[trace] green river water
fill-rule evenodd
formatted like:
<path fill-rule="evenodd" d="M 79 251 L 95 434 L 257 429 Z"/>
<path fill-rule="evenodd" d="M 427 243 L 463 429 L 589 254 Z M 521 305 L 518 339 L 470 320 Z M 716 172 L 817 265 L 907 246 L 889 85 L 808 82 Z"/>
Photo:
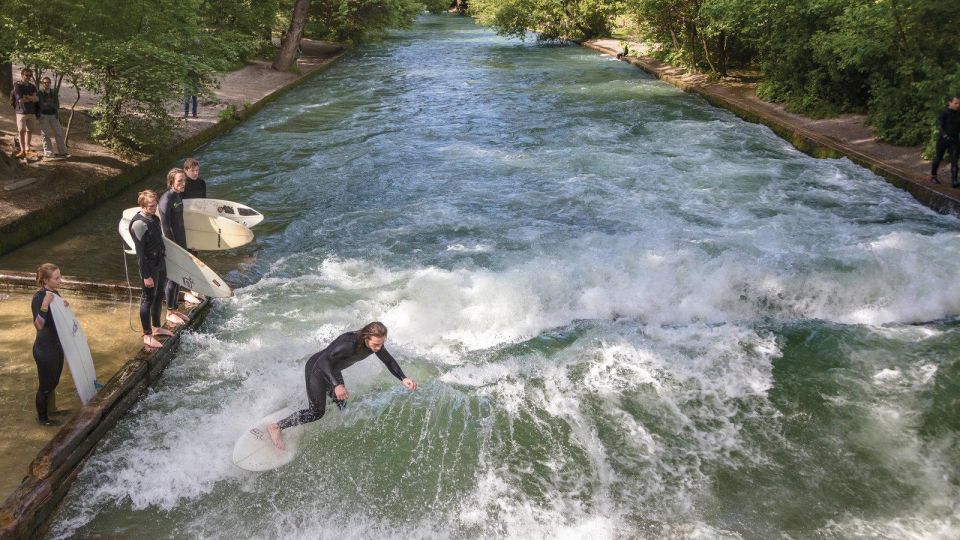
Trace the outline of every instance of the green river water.
<path fill-rule="evenodd" d="M 184 538 L 954 538 L 960 535 L 958 500 L 960 365 L 960 221 L 939 215 L 847 160 L 812 160 L 760 125 L 750 124 L 614 59 L 583 48 L 507 41 L 463 18 L 423 17 L 414 28 L 351 52 L 335 66 L 197 153 L 212 196 L 244 202 L 268 215 L 253 245 L 201 257 L 236 286 L 236 297 L 216 302 L 202 329 L 189 335 L 158 386 L 119 423 L 89 460 L 53 522 L 51 537 Z M 244 472 L 231 465 L 232 443 L 256 419 L 283 406 L 304 407 L 303 360 L 340 333 L 377 319 L 391 328 L 387 346 L 421 388 L 410 394 L 373 357 L 344 372 L 352 402 L 310 426 L 291 465 L 262 475 Z M 130 193 L 77 222 L 73 239 L 55 235 L 6 258 L 29 269 L 40 252 L 59 254 L 66 274 L 124 273 L 115 229 L 120 209 L 134 204 Z"/>

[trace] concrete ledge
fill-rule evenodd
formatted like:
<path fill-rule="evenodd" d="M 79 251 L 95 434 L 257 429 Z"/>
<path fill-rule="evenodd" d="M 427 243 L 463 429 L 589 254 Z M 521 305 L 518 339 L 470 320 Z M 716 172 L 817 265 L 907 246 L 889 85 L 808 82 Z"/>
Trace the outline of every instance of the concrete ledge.
<path fill-rule="evenodd" d="M 97 394 L 68 421 L 34 459 L 21 483 L 0 507 L 0 539 L 43 537 L 47 529 L 48 522 L 81 470 L 86 460 L 104 436 L 160 376 L 177 351 L 183 330 L 198 328 L 203 322 L 210 308 L 210 301 L 206 300 L 190 312 L 190 321 L 176 329 L 173 336 L 164 340 L 161 348 L 152 352 L 142 350 L 130 360 L 101 388 Z M 62 288 L 95 295 L 121 295 L 125 298 L 130 288 L 125 284 L 111 283 L 91 283 L 67 279 Z M 1 272 L 0 277 L 0 290 L 36 289 L 33 277 L 22 273 Z"/>
<path fill-rule="evenodd" d="M 141 290 L 137 287 L 130 286 L 124 282 L 111 281 L 97 282 L 91 282 L 64 276 L 60 288 L 69 291 L 74 291 L 88 297 L 112 300 L 128 300 L 131 296 L 139 298 Z M 16 271 L 0 270 L 0 291 L 19 291 L 34 292 L 40 287 L 36 284 L 34 273 Z"/>
<path fill-rule="evenodd" d="M 892 184 L 907 191 L 923 204 L 938 212 L 960 215 L 960 200 L 934 189 L 930 185 L 917 182 L 917 173 L 889 163 L 880 158 L 866 154 L 841 141 L 790 123 L 772 115 L 754 103 L 711 90 L 709 83 L 693 83 L 684 79 L 686 72 L 648 57 L 628 56 L 624 60 L 650 74 L 687 92 L 696 93 L 715 106 L 729 110 L 742 119 L 752 123 L 765 125 L 802 152 L 817 158 L 847 158 L 861 166 L 869 169 Z M 577 42 L 581 45 L 615 57 L 621 51 L 593 42 Z"/>
<path fill-rule="evenodd" d="M 66 224 L 98 204 L 115 196 L 127 187 L 168 166 L 171 162 L 231 130 L 270 103 L 319 74 L 325 71 L 345 54 L 348 49 L 344 49 L 327 62 L 313 69 L 286 85 L 272 92 L 249 106 L 237 110 L 235 117 L 222 120 L 197 134 L 176 144 L 169 148 L 142 161 L 117 175 L 105 178 L 88 189 L 57 200 L 54 204 L 27 214 L 0 227 L 0 255 L 7 253 L 18 247 L 47 234 Z"/>

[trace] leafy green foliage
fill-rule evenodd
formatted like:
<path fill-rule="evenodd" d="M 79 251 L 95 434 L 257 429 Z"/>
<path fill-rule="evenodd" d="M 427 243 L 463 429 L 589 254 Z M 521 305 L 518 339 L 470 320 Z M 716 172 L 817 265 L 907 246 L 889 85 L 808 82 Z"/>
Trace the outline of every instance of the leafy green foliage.
<path fill-rule="evenodd" d="M 473 0 L 470 4 L 470 12 L 482 24 L 491 26 L 501 35 L 525 39 L 529 30 L 536 30 L 538 41 L 561 39 L 587 39 L 607 35 L 611 32 L 611 20 L 622 7 L 620 1 L 602 0 Z"/>
<path fill-rule="evenodd" d="M 313 38 L 345 43 L 358 43 L 382 38 L 388 28 L 405 28 L 410 26 L 418 15 L 424 10 L 424 3 L 420 0 L 314 0 L 311 4 L 309 14 L 310 18 L 305 33 Z"/>

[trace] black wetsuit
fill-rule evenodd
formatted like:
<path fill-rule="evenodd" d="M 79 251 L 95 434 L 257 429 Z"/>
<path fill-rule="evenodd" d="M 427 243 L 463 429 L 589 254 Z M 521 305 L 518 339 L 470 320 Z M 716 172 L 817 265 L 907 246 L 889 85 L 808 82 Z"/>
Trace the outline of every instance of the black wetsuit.
<path fill-rule="evenodd" d="M 207 198 L 207 189 L 205 181 L 199 177 L 195 180 L 191 180 L 188 176 L 186 179 L 186 186 L 181 195 L 182 199 L 203 198 Z"/>
<path fill-rule="evenodd" d="M 326 400 L 328 394 L 342 410 L 346 403 L 335 398 L 334 387 L 344 384 L 342 371 L 370 355 L 375 354 L 394 376 L 401 381 L 406 378 L 398 363 L 383 346 L 376 354 L 364 344 L 357 348 L 356 343 L 359 332 L 354 331 L 345 333 L 336 338 L 329 346 L 308 358 L 305 369 L 305 379 L 310 408 L 301 410 L 278 422 L 281 429 L 318 420 L 325 414 Z"/>
<path fill-rule="evenodd" d="M 149 288 L 143 285 L 140 306 L 140 317 L 144 335 L 152 334 L 151 321 L 153 327 L 160 327 L 161 302 L 160 291 L 166 284 L 166 270 L 164 260 L 165 251 L 160 222 L 156 216 L 148 216 L 139 211 L 130 222 L 129 231 L 134 243 L 141 280 L 152 278 L 155 286 Z"/>
<path fill-rule="evenodd" d="M 958 159 L 960 159 L 960 110 L 953 110 L 948 107 L 939 113 L 936 120 L 938 132 L 935 155 L 931 168 L 931 176 L 935 178 L 942 160 L 945 153 L 949 151 L 951 168 L 951 187 L 958 187 Z"/>
<path fill-rule="evenodd" d="M 42 302 L 48 289 L 42 287 L 34 296 L 31 304 L 34 321 L 39 317 L 43 322 L 41 328 L 37 330 L 35 341 L 33 347 L 33 355 L 37 366 L 39 378 L 39 387 L 35 397 L 35 404 L 39 421 L 44 422 L 49 421 L 47 408 L 49 396 L 58 385 L 63 368 L 64 354 L 57 332 L 54 318 L 48 307 L 47 311 L 41 311 Z M 50 291 L 57 295 L 57 291 Z"/>
<path fill-rule="evenodd" d="M 158 211 L 164 236 L 172 240 L 185 250 L 187 246 L 183 214 L 183 205 L 181 193 L 169 189 L 161 195 L 158 205 Z M 177 308 L 179 289 L 179 284 L 172 280 L 167 280 L 165 288 L 165 299 L 168 309 L 173 310 Z"/>

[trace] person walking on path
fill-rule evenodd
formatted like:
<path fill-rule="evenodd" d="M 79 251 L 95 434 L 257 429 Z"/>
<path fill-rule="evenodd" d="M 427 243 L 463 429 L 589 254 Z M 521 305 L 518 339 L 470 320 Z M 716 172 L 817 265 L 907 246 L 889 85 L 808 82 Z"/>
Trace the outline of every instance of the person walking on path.
<path fill-rule="evenodd" d="M 186 176 L 183 170 L 179 168 L 169 170 L 167 177 L 168 190 L 161 195 L 159 202 L 159 214 L 163 235 L 185 249 L 187 248 L 183 210 L 183 204 L 181 195 L 186 185 Z M 165 288 L 165 299 L 168 310 L 166 320 L 174 325 L 179 325 L 189 321 L 189 316 L 177 310 L 179 295 L 179 284 L 168 279 Z"/>
<path fill-rule="evenodd" d="M 49 418 L 48 410 L 51 395 L 57 387 L 63 370 L 64 352 L 57 333 L 55 321 L 49 307 L 55 295 L 59 296 L 58 289 L 62 279 L 61 273 L 58 267 L 51 263 L 44 263 L 37 268 L 36 282 L 40 289 L 35 293 L 31 305 L 34 325 L 37 331 L 32 351 L 38 369 L 39 385 L 35 398 L 35 404 L 38 422 L 45 426 L 59 426 L 59 422 Z"/>
<path fill-rule="evenodd" d="M 18 142 L 20 146 L 20 152 L 16 154 L 16 158 L 27 158 L 36 157 L 36 153 L 30 150 L 33 134 L 40 131 L 38 116 L 39 112 L 37 90 L 32 81 L 32 70 L 24 67 L 21 71 L 21 80 L 15 83 L 11 96 L 11 101 L 15 111 Z"/>
<path fill-rule="evenodd" d="M 142 280 L 142 289 L 139 312 L 143 331 L 143 344 L 149 348 L 158 348 L 162 345 L 156 338 L 160 336 L 172 336 L 172 332 L 162 327 L 161 320 L 161 296 L 159 291 L 166 284 L 166 269 L 164 259 L 165 251 L 160 223 L 157 216 L 158 200 L 156 193 L 150 189 L 138 193 L 138 205 L 141 209 L 132 219 L 129 226 L 130 235 L 134 243 L 139 272 Z"/>
<path fill-rule="evenodd" d="M 310 406 L 268 426 L 267 430 L 274 445 L 281 449 L 286 448 L 282 436 L 282 430 L 294 426 L 319 420 L 325 415 L 327 397 L 331 397 L 341 410 L 345 407 L 349 394 L 345 386 L 342 371 L 374 353 L 394 376 L 410 391 L 416 390 L 417 386 L 415 381 L 405 376 L 400 366 L 384 346 L 387 335 L 387 327 L 379 322 L 371 322 L 359 330 L 342 334 L 323 350 L 311 356 L 306 363 L 305 370 L 306 388 Z"/>
<path fill-rule="evenodd" d="M 44 157 L 48 158 L 55 157 L 64 158 L 69 156 L 67 152 L 62 129 L 58 116 L 60 107 L 58 90 L 51 87 L 51 79 L 44 76 L 41 80 L 41 87 L 38 93 L 39 121 L 42 138 Z M 58 151 L 54 153 L 51 137 L 55 139 Z"/>
<path fill-rule="evenodd" d="M 938 133 L 935 154 L 931 167 L 931 182 L 941 184 L 937 176 L 939 167 L 945 153 L 949 151 L 951 170 L 951 187 L 956 188 L 960 187 L 958 180 L 958 159 L 960 159 L 960 95 L 955 95 L 949 101 L 946 108 L 937 115 L 936 122 Z"/>

